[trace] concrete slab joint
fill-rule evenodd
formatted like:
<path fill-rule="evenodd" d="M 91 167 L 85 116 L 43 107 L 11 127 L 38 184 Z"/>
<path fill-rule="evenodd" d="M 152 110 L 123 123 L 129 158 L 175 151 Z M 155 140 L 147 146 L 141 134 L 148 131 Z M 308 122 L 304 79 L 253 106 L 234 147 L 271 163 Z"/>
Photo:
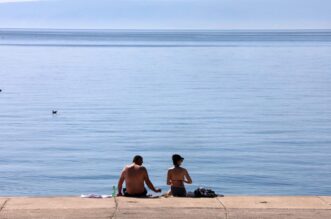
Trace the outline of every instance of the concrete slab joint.
<path fill-rule="evenodd" d="M 115 208 L 113 214 L 113 215 L 109 218 L 114 219 L 116 218 L 116 214 L 118 209 L 118 202 L 116 197 L 114 197 Z"/>
<path fill-rule="evenodd" d="M 9 201 L 9 197 L 7 200 L 6 198 L 2 204 L 1 203 L 0 210 L 0 214 L 1 212 L 5 207 L 8 201 Z"/>
<path fill-rule="evenodd" d="M 225 215 L 225 219 L 228 219 L 228 211 L 226 207 L 222 202 L 219 197 L 215 198 L 218 200 L 224 210 Z"/>
<path fill-rule="evenodd" d="M 331 219 L 331 196 L 228 196 L 226 197 L 219 197 L 211 199 L 207 198 L 173 198 L 137 199 L 133 198 L 117 197 L 113 199 L 85 199 L 78 197 L 0 197 L 0 219 L 43 219 L 47 218 L 54 219 L 96 219 L 122 219 L 141 218 L 152 219 L 156 218 L 160 219 L 177 218 L 180 214 L 182 218 L 197 219 L 230 219 L 235 218 L 240 219 L 257 218 L 280 219 L 278 218 L 295 219 L 299 218 L 304 219 Z"/>

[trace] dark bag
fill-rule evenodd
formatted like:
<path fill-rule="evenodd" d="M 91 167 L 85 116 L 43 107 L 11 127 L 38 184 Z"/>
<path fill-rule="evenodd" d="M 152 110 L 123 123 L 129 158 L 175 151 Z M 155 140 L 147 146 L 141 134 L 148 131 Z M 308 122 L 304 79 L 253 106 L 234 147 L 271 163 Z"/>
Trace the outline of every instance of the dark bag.
<path fill-rule="evenodd" d="M 200 187 L 201 188 L 196 189 L 194 192 L 194 196 L 197 197 L 205 197 L 212 198 L 217 197 L 217 195 L 213 190 Z"/>

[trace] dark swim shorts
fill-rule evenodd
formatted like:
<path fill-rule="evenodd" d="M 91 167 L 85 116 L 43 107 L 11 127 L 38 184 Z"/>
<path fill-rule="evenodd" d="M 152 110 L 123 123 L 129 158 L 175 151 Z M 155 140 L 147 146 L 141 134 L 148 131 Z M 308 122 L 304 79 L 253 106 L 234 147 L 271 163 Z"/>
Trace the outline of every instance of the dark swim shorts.
<path fill-rule="evenodd" d="M 146 197 L 147 193 L 147 192 L 146 188 L 145 188 L 143 193 L 137 194 L 129 194 L 126 190 L 126 188 L 123 188 L 123 192 L 124 196 L 129 197 L 138 197 L 136 198 Z"/>
<path fill-rule="evenodd" d="M 186 191 L 185 187 L 177 187 L 171 186 L 171 191 L 173 196 L 178 197 L 186 197 Z"/>

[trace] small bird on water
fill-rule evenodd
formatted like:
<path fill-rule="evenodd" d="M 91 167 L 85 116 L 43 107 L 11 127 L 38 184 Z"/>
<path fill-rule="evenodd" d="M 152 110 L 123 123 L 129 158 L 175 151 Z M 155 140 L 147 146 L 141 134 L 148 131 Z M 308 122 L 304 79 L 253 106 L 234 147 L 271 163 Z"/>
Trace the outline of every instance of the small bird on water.
<path fill-rule="evenodd" d="M 52 110 L 52 114 L 54 115 L 57 114 L 58 111 L 56 110 Z"/>
<path fill-rule="evenodd" d="M 2 89 L 0 89 L 0 92 L 2 92 Z"/>

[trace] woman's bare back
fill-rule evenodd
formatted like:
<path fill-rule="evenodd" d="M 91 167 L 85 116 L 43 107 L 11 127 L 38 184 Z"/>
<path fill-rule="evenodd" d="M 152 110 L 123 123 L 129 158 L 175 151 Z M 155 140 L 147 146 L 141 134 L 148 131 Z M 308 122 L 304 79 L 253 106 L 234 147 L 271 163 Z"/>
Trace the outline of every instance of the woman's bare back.
<path fill-rule="evenodd" d="M 181 167 L 173 167 L 168 170 L 168 177 L 167 184 L 176 187 L 184 187 L 184 182 L 189 183 L 191 182 L 191 179 L 186 169 Z"/>

